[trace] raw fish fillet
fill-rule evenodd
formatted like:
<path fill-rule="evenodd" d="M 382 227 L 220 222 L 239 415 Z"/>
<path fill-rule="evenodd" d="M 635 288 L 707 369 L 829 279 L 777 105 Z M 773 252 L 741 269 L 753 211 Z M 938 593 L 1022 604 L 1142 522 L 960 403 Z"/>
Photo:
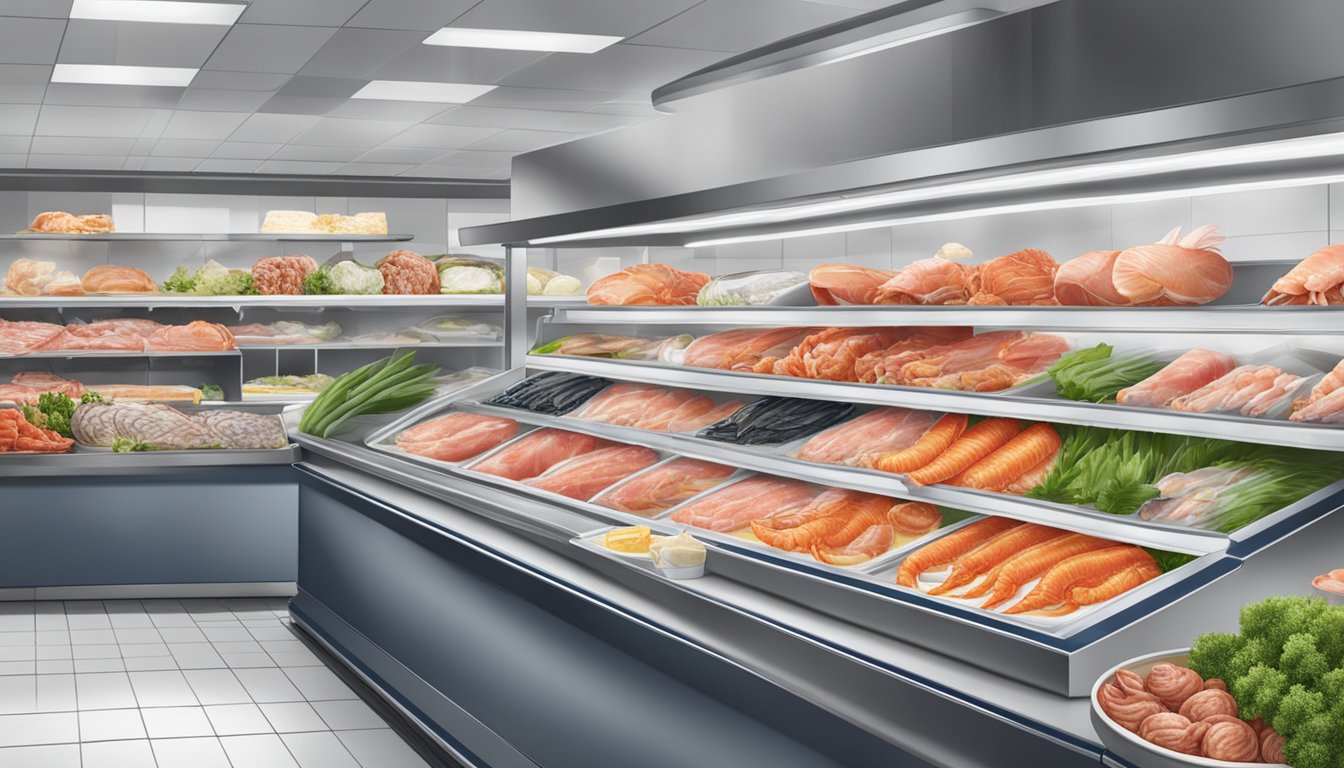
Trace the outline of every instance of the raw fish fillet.
<path fill-rule="evenodd" d="M 1173 230 L 1159 243 L 1128 248 L 1116 257 L 1111 276 L 1112 283 L 1118 293 L 1125 296 L 1132 305 L 1197 305 L 1206 304 L 1224 295 L 1232 287 L 1233 267 L 1216 249 L 1224 238 L 1211 226 L 1203 226 L 1180 239 L 1180 227 Z"/>
<path fill-rule="evenodd" d="M 1275 378 L 1283 373 L 1278 368 L 1266 365 L 1243 365 L 1208 384 L 1188 394 L 1178 397 L 1171 402 L 1169 407 L 1175 410 L 1197 412 L 1208 412 L 1238 410 L 1252 398 L 1272 386 Z"/>
<path fill-rule="evenodd" d="M 670 519 L 675 522 L 719 532 L 730 532 L 746 528 L 753 519 L 762 518 L 767 511 L 775 516 L 801 510 L 824 489 L 800 481 L 757 475 L 733 484 L 689 503 L 675 512 Z"/>
<path fill-rule="evenodd" d="M 580 500 L 587 500 L 609 486 L 660 461 L 658 455 L 647 447 L 631 445 L 620 445 L 599 449 L 558 463 L 539 476 L 526 481 L 526 485 Z"/>
<path fill-rule="evenodd" d="M 691 431 L 715 422 L 741 407 L 741 403 L 733 402 L 717 405 L 709 397 L 686 390 L 634 383 L 619 383 L 608 387 L 571 415 L 576 418 L 653 431 Z"/>
<path fill-rule="evenodd" d="M 858 466 L 863 464 L 866 456 L 900 450 L 910 447 L 934 424 L 939 414 L 896 407 L 886 407 L 873 410 L 820 433 L 809 440 L 798 452 L 798 458 L 810 461 Z"/>
<path fill-rule="evenodd" d="M 0 385 L 0 402 L 36 404 L 42 394 L 50 392 L 60 393 L 77 401 L 82 395 L 85 388 L 79 381 L 65 379 L 49 372 L 25 371 L 15 375 L 8 384 Z"/>
<path fill-rule="evenodd" d="M 1133 386 L 1120 390 L 1116 398 L 1119 404 L 1137 407 L 1166 407 L 1176 398 L 1193 392 L 1231 372 L 1236 366 L 1236 360 L 1230 355 L 1210 349 L 1196 348 L 1185 353 L 1153 375 Z"/>
<path fill-rule="evenodd" d="M 455 412 L 419 424 L 400 433 L 396 438 L 396 446 L 406 452 L 442 461 L 454 462 L 469 459 L 495 447 L 516 436 L 518 431 L 518 423 L 511 419 L 467 413 Z"/>
<path fill-rule="evenodd" d="M 927 349 L 932 347 L 948 345 L 968 339 L 973 335 L 973 329 L 965 326 L 947 326 L 943 327 L 912 328 L 906 337 L 883 350 L 869 353 L 855 361 L 855 373 L 861 383 L 877 383 L 886 376 L 886 361 L 893 358 L 899 359 L 905 353 Z"/>
<path fill-rule="evenodd" d="M 1057 305 L 1054 293 L 1054 283 L 1059 264 L 1046 252 L 1034 249 L 1026 249 L 993 259 L 974 268 L 967 277 L 966 289 L 970 297 L 968 303 L 974 305 Z"/>
<path fill-rule="evenodd" d="M 537 430 L 505 446 L 498 451 L 472 464 L 469 468 L 474 471 L 520 481 L 539 476 L 549 468 L 570 458 L 602 448 L 614 446 L 613 442 L 587 435 L 551 428 Z"/>
<path fill-rule="evenodd" d="M 772 329 L 737 329 L 710 334 L 697 339 L 686 348 L 683 358 L 683 364 L 688 366 L 729 370 L 750 371 L 763 364 L 772 367 L 775 360 L 788 354 L 807 337 L 820 329 L 791 327 Z"/>
<path fill-rule="evenodd" d="M 1056 273 L 1054 283 L 1054 295 L 1059 304 L 1069 306 L 1128 306 L 1131 302 L 1126 297 L 1118 292 L 1112 282 L 1112 274 L 1116 258 L 1121 251 L 1093 251 L 1081 255 L 1062 264 Z"/>
<path fill-rule="evenodd" d="M 138 268 L 113 265 L 102 265 L 90 269 L 84 275 L 81 281 L 83 290 L 88 293 L 158 293 L 158 286 L 149 274 Z"/>
<path fill-rule="evenodd" d="M 703 273 L 682 271 L 663 264 L 638 264 L 595 281 L 587 291 L 587 300 L 589 304 L 626 306 L 639 305 L 695 305 L 698 291 L 710 280 L 709 275 Z"/>
<path fill-rule="evenodd" d="M 0 318 L 0 355 L 20 355 L 43 347 L 53 339 L 61 335 L 64 330 L 62 326 L 49 323 L 26 321 L 9 322 Z"/>
<path fill-rule="evenodd" d="M 934 257 L 916 261 L 906 266 L 880 287 L 878 303 L 883 304 L 951 305 L 966 304 L 970 297 L 966 287 L 971 271 L 959 263 L 941 258 Z"/>
<path fill-rule="evenodd" d="M 194 321 L 184 325 L 165 326 L 157 330 L 145 339 L 145 350 L 150 351 L 225 351 L 237 348 L 232 333 L 223 325 L 201 321 Z"/>
<path fill-rule="evenodd" d="M 1015 331 L 995 331 L 978 335 L 954 344 L 911 351 L 887 358 L 883 363 L 884 376 L 878 382 L 910 386 L 920 386 L 978 391 L 995 391 L 1014 386 L 1042 372 L 1068 351 L 1068 344 L 1063 338 L 1050 334 Z"/>
<path fill-rule="evenodd" d="M 823 380 L 856 382 L 860 380 L 855 366 L 860 357 L 889 347 L 910 334 L 907 329 L 895 327 L 827 328 L 808 336 L 787 355 L 773 363 L 773 374 Z"/>
<path fill-rule="evenodd" d="M 640 515 L 649 516 L 663 512 L 690 498 L 719 484 L 735 472 L 735 468 L 693 459 L 678 458 L 668 463 L 644 473 L 605 493 L 594 500 L 596 504 Z"/>
<path fill-rule="evenodd" d="M 843 304 L 866 305 L 882 303 L 879 299 L 880 287 L 898 273 L 892 271 L 839 263 L 823 263 L 812 269 L 809 275 L 809 284 L 814 297 L 819 305 L 836 305 Z"/>

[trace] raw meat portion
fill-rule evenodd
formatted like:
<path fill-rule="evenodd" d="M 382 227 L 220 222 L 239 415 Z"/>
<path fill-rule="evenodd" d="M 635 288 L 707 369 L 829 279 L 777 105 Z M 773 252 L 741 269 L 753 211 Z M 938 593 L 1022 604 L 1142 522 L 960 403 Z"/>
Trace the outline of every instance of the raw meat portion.
<path fill-rule="evenodd" d="M 808 278 L 813 296 L 819 305 L 835 305 L 844 304 L 867 305 L 882 303 L 879 299 L 880 288 L 897 274 L 893 271 L 838 263 L 823 263 L 812 269 Z"/>
<path fill-rule="evenodd" d="M 101 265 L 90 269 L 84 275 L 81 282 L 84 291 L 90 293 L 158 293 L 158 287 L 150 275 L 139 268 L 112 265 Z"/>
<path fill-rule="evenodd" d="M 61 335 L 64 330 L 62 326 L 49 323 L 25 321 L 11 322 L 0 319 L 0 355 L 20 355 L 45 346 L 53 339 Z"/>
<path fill-rule="evenodd" d="M 160 328 L 145 339 L 145 350 L 150 351 L 197 351 L 202 352 L 231 350 L 236 348 L 233 336 L 225 326 L 203 321 L 194 321 L 186 325 L 173 325 Z"/>
<path fill-rule="evenodd" d="M 814 433 L 848 418 L 855 408 L 849 403 L 778 397 L 766 397 L 742 407 L 730 416 L 699 431 L 696 437 L 744 445 L 777 444 Z"/>
<path fill-rule="evenodd" d="M 1198 526 L 1213 509 L 1221 493 L 1231 487 L 1251 477 L 1256 470 L 1248 466 L 1236 467 L 1210 467 L 1187 473 L 1173 473 L 1162 478 L 1154 484 L 1159 492 L 1159 496 L 1144 503 L 1137 512 L 1139 518 L 1146 520 L 1176 521 L 1184 525 Z"/>
<path fill-rule="evenodd" d="M 589 304 L 626 306 L 645 305 L 666 305 L 677 306 L 694 305 L 699 291 L 710 280 L 709 275 L 703 273 L 682 271 L 663 264 L 638 264 L 597 280 L 587 290 L 587 299 Z"/>
<path fill-rule="evenodd" d="M 1156 244 L 1127 248 L 1116 257 L 1111 277 L 1114 288 L 1133 305 L 1204 305 L 1224 295 L 1232 287 L 1233 267 L 1216 249 L 1224 238 L 1213 226 L 1204 226 L 1195 230 L 1184 238 L 1180 238 L 1180 227 L 1175 228 Z"/>
<path fill-rule="evenodd" d="M 966 289 L 970 297 L 968 305 L 1057 305 L 1054 294 L 1054 282 L 1059 265 L 1047 252 L 1034 249 L 1026 249 L 994 259 L 974 268 L 967 277 Z"/>
<path fill-rule="evenodd" d="M 1015 386 L 1042 372 L 1068 351 L 1068 344 L 1063 338 L 1050 334 L 1015 331 L 996 331 L 978 335 L 950 345 L 914 350 L 888 357 L 882 364 L 884 374 L 877 383 L 979 391 L 996 391 Z"/>
<path fill-rule="evenodd" d="M 1308 397 L 1294 403 L 1291 420 L 1304 422 L 1337 423 L 1344 422 L 1344 413 L 1340 413 L 1344 406 L 1344 361 L 1341 361 L 1335 368 L 1313 387 Z"/>
<path fill-rule="evenodd" d="M 50 296 L 81 296 L 87 293 L 80 278 L 71 271 L 63 270 L 56 273 L 52 279 L 43 288 L 43 294 Z"/>
<path fill-rule="evenodd" d="M 618 383 L 604 390 L 571 415 L 576 418 L 653 431 L 691 431 L 714 423 L 740 408 L 742 404 L 735 401 L 718 406 L 708 397 L 684 389 L 666 389 L 653 385 L 630 383 Z"/>
<path fill-rule="evenodd" d="M 22 231 L 23 233 L 78 234 L 110 233 L 115 231 L 114 223 L 108 214 L 96 214 L 78 215 L 60 211 L 39 213 L 28 228 Z"/>
<path fill-rule="evenodd" d="M 1121 251 L 1091 251 L 1066 262 L 1055 272 L 1054 293 L 1059 304 L 1069 306 L 1125 306 L 1130 304 L 1129 300 L 1115 289 L 1112 278 L 1115 261 Z"/>
<path fill-rule="evenodd" d="M 213 410 L 191 415 L 167 405 L 130 403 L 86 403 L 77 407 L 71 422 L 72 431 L 79 442 L 88 446 L 110 448 L 118 438 L 128 439 L 154 450 L 241 449 L 259 449 L 280 448 L 288 445 L 288 438 L 283 424 L 278 417 L 226 410 Z"/>
<path fill-rule="evenodd" d="M 688 458 L 678 458 L 668 463 L 644 473 L 597 497 L 594 502 L 603 506 L 645 516 L 651 516 L 667 510 L 688 499 L 721 483 L 737 470 L 731 467 Z"/>
<path fill-rule="evenodd" d="M 620 445 L 599 449 L 561 462 L 551 467 L 541 475 L 526 481 L 526 485 L 579 500 L 586 500 L 618 481 L 652 465 L 659 460 L 658 455 L 646 447 L 631 445 Z"/>
<path fill-rule="evenodd" d="M 124 318 L 120 319 L 100 320 L 87 323 L 76 323 L 65 326 L 62 331 L 40 346 L 45 350 L 77 351 L 88 350 L 113 351 L 143 351 L 145 347 L 145 337 L 163 327 L 153 321 Z"/>
<path fill-rule="evenodd" d="M 23 296 L 35 296 L 42 295 L 46 286 L 52 282 L 55 276 L 56 264 L 53 262 L 22 258 L 16 260 L 8 269 L 6 277 L 6 287 L 8 291 Z"/>
<path fill-rule="evenodd" d="M 761 518 L 767 510 L 776 520 L 801 509 L 825 489 L 800 481 L 783 479 L 762 475 L 756 475 L 713 492 L 687 504 L 672 514 L 670 519 L 675 522 L 719 532 L 731 532 L 746 528 L 754 519 Z"/>
<path fill-rule="evenodd" d="M 1261 301 L 1266 305 L 1327 305 L 1344 303 L 1344 295 L 1341 291 L 1344 286 L 1344 244 L 1331 244 L 1310 255 L 1273 284 Z"/>
<path fill-rule="evenodd" d="M 318 266 L 312 258 L 305 253 L 287 256 L 265 257 L 255 262 L 252 268 L 253 287 L 262 295 L 299 295 L 303 293 L 303 282 L 306 277 L 317 270 Z"/>
<path fill-rule="evenodd" d="M 221 439 L 221 447 L 236 450 L 257 450 L 283 448 L 289 443 L 284 423 L 276 416 L 229 410 L 208 410 L 194 415 L 193 418 Z"/>
<path fill-rule="evenodd" d="M 383 276 L 384 282 L 382 292 L 386 294 L 435 295 L 440 294 L 440 278 L 438 268 L 433 262 L 416 252 L 404 250 L 395 250 L 377 262 L 377 268 Z"/>
<path fill-rule="evenodd" d="M 969 298 L 967 283 L 972 271 L 955 261 L 933 257 L 916 261 L 906 266 L 880 287 L 877 304 L 952 305 L 966 304 Z"/>
<path fill-rule="evenodd" d="M 1232 411 L 1240 410 L 1249 403 L 1251 399 L 1275 386 L 1276 381 L 1284 372 L 1274 366 L 1264 365 L 1243 365 L 1195 391 L 1176 398 L 1169 405 L 1174 410 L 1197 412 Z"/>
<path fill-rule="evenodd" d="M 1137 407 L 1165 407 L 1178 397 L 1191 393 L 1228 374 L 1236 367 L 1236 360 L 1230 355 L 1210 349 L 1198 348 L 1186 352 L 1155 374 L 1133 386 L 1122 390 L 1118 393 L 1116 399 L 1119 404 Z"/>
<path fill-rule="evenodd" d="M 78 401 L 86 388 L 78 381 L 65 379 L 52 373 L 33 371 L 24 371 L 13 376 L 10 383 L 0 385 L 0 402 L 5 402 L 23 404 L 27 403 L 36 404 L 42 394 L 50 392 L 59 393 Z"/>
<path fill-rule="evenodd" d="M 816 462 L 863 466 L 867 456 L 905 449 L 914 444 L 937 420 L 938 414 L 895 407 L 886 407 L 873 410 L 818 434 L 809 440 L 798 452 L 798 458 Z"/>
<path fill-rule="evenodd" d="M 529 377 L 488 400 L 486 404 L 523 409 L 549 415 L 562 415 L 571 411 L 608 386 L 610 382 L 604 379 L 560 372 L 548 372 Z"/>
<path fill-rule="evenodd" d="M 480 460 L 469 467 L 473 471 L 494 475 L 517 481 L 529 479 L 540 475 L 552 466 L 571 458 L 602 448 L 614 446 L 613 442 L 582 434 L 551 428 L 537 430 L 505 446 L 498 451 Z"/>
<path fill-rule="evenodd" d="M 686 348 L 682 361 L 687 366 L 743 371 L 769 372 L 773 370 L 774 361 L 788 354 L 807 337 L 821 329 L 789 327 L 773 329 L 738 329 L 719 332 L 700 337 Z"/>
<path fill-rule="evenodd" d="M 74 441 L 51 430 L 40 428 L 27 421 L 20 410 L 13 408 L 2 408 L 0 412 L 0 453 L 9 452 L 47 452 L 58 453 L 68 451 L 72 446 Z"/>
<path fill-rule="evenodd" d="M 455 412 L 417 425 L 400 433 L 396 438 L 396 446 L 406 452 L 442 461 L 454 462 L 469 459 L 494 448 L 517 435 L 518 423 L 511 419 L 467 413 Z"/>
<path fill-rule="evenodd" d="M 855 368 L 858 359 L 866 355 L 889 347 L 908 334 L 907 329 L 896 327 L 851 328 L 827 328 L 808 336 L 788 354 L 773 363 L 773 374 L 823 380 L 857 382 L 859 378 Z"/>
<path fill-rule="evenodd" d="M 973 328 L 962 326 L 947 326 L 943 327 L 915 328 L 907 329 L 907 336 L 883 350 L 868 353 L 855 361 L 855 373 L 859 381 L 865 383 L 879 383 L 886 375 L 886 362 L 894 357 L 898 362 L 905 353 L 942 345 L 952 344 L 970 338 L 973 334 Z"/>

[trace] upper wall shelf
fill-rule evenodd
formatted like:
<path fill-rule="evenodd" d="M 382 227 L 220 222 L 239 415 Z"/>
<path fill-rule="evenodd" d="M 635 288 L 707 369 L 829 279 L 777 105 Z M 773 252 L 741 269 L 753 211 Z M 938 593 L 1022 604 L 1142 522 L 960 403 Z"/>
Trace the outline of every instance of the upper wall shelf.
<path fill-rule="evenodd" d="M 220 242 L 224 241 L 255 242 L 403 242 L 413 240 L 414 236 L 409 234 L 369 235 L 337 234 L 269 233 L 153 233 L 116 232 L 96 234 L 60 234 L 30 233 L 0 234 L 0 240 L 59 241 L 91 241 L 95 242 L 118 241 Z"/>
<path fill-rule="evenodd" d="M 146 308 L 151 309 L 184 308 L 301 308 L 317 310 L 338 309 L 390 308 L 395 309 L 424 307 L 462 309 L 503 307 L 505 302 L 502 294 L 370 295 L 297 295 L 201 296 L 178 294 L 123 294 L 90 296 L 36 297 L 0 295 L 0 309 Z M 529 297 L 528 306 L 547 309 L 575 303 L 583 298 L 562 300 L 558 297 Z"/>

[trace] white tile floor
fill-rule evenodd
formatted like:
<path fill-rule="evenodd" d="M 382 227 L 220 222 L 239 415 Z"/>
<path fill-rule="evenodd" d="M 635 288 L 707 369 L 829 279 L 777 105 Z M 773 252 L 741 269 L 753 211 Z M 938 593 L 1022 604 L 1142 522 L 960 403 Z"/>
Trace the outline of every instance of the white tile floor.
<path fill-rule="evenodd" d="M 7 768 L 368 768 L 428 768 L 424 760 L 289 630 L 284 599 L 156 600 L 0 602 L 0 766 Z"/>

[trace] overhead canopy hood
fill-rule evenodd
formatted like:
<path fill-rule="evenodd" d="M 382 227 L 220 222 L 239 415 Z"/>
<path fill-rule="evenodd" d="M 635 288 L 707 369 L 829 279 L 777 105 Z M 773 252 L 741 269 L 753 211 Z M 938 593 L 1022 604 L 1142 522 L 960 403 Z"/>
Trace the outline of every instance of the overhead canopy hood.
<path fill-rule="evenodd" d="M 521 156 L 513 162 L 513 222 L 462 230 L 463 244 L 507 243 L 560 247 L 614 244 L 712 244 L 1017 210 L 1121 202 L 1135 198 L 1332 181 L 1344 176 L 1344 50 L 1330 40 L 1344 24 L 1344 4 L 1291 0 L 1271 4 L 1249 0 L 1063 0 L 823 66 L 776 73 L 681 99 L 673 114 L 647 123 Z"/>

